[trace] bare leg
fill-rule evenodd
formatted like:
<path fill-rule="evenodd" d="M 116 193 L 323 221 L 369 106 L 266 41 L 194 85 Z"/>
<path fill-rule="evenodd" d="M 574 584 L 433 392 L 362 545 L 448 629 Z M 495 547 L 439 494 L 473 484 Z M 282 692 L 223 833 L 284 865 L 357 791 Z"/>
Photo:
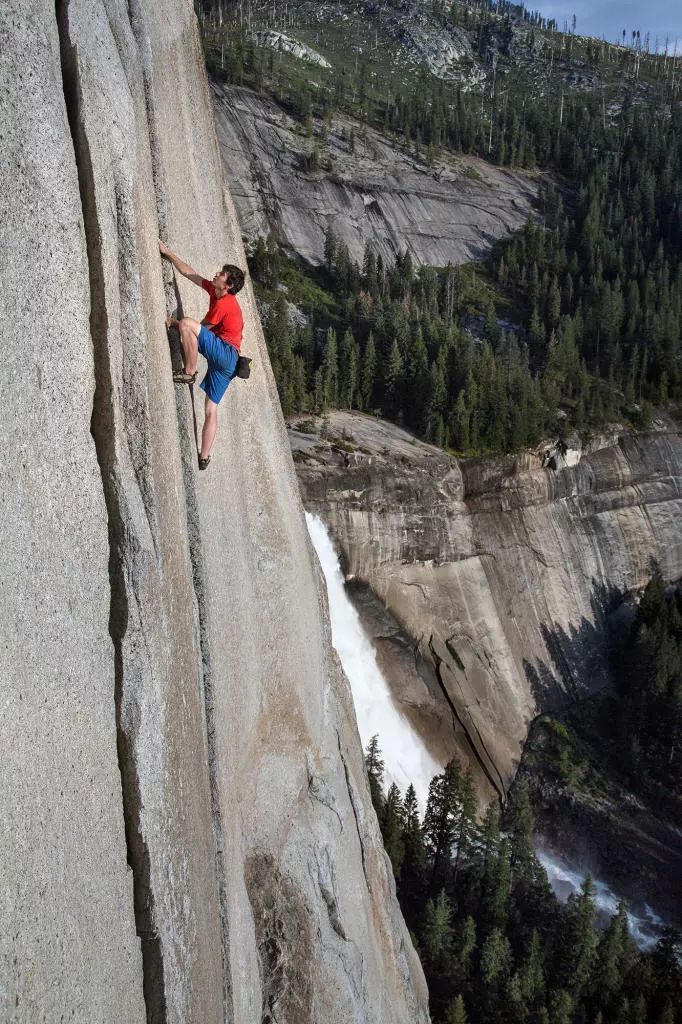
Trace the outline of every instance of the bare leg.
<path fill-rule="evenodd" d="M 205 412 L 200 457 L 203 459 L 207 458 L 210 453 L 216 435 L 218 424 L 218 405 L 206 396 L 205 401 Z"/>
<path fill-rule="evenodd" d="M 201 324 L 190 318 L 186 317 L 177 322 L 177 326 L 179 333 L 184 355 L 184 371 L 189 374 L 195 374 L 197 367 L 198 345 L 198 335 L 201 328 Z"/>

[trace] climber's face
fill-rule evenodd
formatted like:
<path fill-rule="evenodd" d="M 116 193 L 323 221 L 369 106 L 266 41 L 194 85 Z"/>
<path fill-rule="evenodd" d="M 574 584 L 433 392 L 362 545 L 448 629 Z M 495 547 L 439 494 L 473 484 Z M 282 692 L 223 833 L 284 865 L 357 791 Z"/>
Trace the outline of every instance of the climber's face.
<path fill-rule="evenodd" d="M 227 276 L 222 270 L 219 270 L 214 276 L 212 281 L 213 285 L 218 291 L 222 291 L 227 289 L 228 285 Z"/>

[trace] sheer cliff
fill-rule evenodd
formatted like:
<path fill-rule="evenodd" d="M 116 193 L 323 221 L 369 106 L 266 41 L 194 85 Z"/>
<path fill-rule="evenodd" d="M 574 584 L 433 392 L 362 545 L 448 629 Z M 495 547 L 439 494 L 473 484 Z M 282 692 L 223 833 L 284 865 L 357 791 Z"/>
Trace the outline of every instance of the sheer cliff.
<path fill-rule="evenodd" d="M 531 718 L 541 711 L 555 709 L 605 685 L 607 640 L 628 615 L 627 596 L 645 584 L 656 561 L 667 581 L 682 577 L 682 446 L 679 426 L 665 418 L 637 437 L 623 430 L 595 439 L 583 451 L 525 453 L 512 457 L 460 461 L 417 440 L 393 425 L 358 414 L 334 412 L 319 434 L 290 431 L 305 507 L 320 516 L 332 531 L 356 597 L 394 687 L 395 696 L 437 755 L 457 752 L 473 765 L 483 797 L 504 796 L 516 770 Z"/>
<path fill-rule="evenodd" d="M 241 293 L 253 378 L 233 384 L 222 408 L 220 433 L 209 473 L 197 476 L 190 389 L 174 389 L 164 315 L 181 305 L 187 314 L 203 314 L 199 291 L 174 283 L 158 259 L 158 235 L 205 273 L 244 256 L 231 199 L 223 190 L 218 147 L 194 16 L 190 0 L 87 0 L 6 0 L 0 11 L 1 115 L 0 298 L 8 359 L 0 425 L 5 468 L 0 531 L 4 554 L 0 625 L 3 673 L 1 853 L 5 894 L 0 912 L 0 1017 L 7 1022 L 261 1022 L 427 1022 L 427 1000 L 421 969 L 402 920 L 369 795 L 350 693 L 333 651 L 320 575 L 308 540 L 287 438 L 250 288 Z"/>
<path fill-rule="evenodd" d="M 330 228 L 348 247 L 352 259 L 361 265 L 367 243 L 390 264 L 398 251 L 409 251 L 418 263 L 442 266 L 483 258 L 495 241 L 523 225 L 538 195 L 539 176 L 492 165 L 474 157 L 441 155 L 433 168 L 399 148 L 394 139 L 339 113 L 324 138 L 324 167 L 318 172 L 307 167 L 311 141 L 301 133 L 301 126 L 274 101 L 244 88 L 213 82 L 212 89 L 219 142 L 228 181 L 234 182 L 233 194 L 242 228 L 251 237 L 273 233 L 283 246 L 313 264 L 323 263 L 325 231 Z"/>

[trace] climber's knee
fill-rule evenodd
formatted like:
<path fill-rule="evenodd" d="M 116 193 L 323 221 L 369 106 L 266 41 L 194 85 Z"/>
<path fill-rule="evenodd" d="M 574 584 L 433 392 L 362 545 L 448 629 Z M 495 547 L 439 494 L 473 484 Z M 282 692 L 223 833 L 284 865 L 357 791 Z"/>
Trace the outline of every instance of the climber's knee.
<path fill-rule="evenodd" d="M 201 328 L 201 324 L 189 317 L 185 317 L 178 321 L 178 328 L 182 334 L 190 334 L 196 339 Z"/>

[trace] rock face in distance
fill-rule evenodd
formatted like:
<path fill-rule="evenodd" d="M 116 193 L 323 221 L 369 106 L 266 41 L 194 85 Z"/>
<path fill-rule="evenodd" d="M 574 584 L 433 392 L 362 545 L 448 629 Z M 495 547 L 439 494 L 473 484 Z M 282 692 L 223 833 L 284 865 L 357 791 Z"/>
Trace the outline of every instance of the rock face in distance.
<path fill-rule="evenodd" d="M 15 1024 L 71 1020 L 89 1024 L 152 1021 L 178 1024 L 429 1021 L 423 976 L 400 913 L 370 798 L 348 685 L 332 650 L 322 582 L 307 535 L 289 449 L 252 295 L 245 288 L 246 350 L 255 360 L 250 382 L 234 382 L 221 409 L 220 431 L 210 472 L 197 476 L 191 391 L 173 387 L 164 315 L 177 307 L 201 317 L 206 305 L 198 288 L 176 285 L 158 258 L 158 235 L 208 276 L 227 260 L 245 265 L 235 213 L 223 186 L 209 94 L 191 2 L 168 0 L 162 12 L 146 0 L 60 0 L 58 5 L 10 0 L 0 8 L 3 196 L 0 222 L 2 301 L 12 376 L 0 418 L 6 471 L 2 523 L 6 587 L 0 603 L 4 706 L 2 731 L 5 771 L 0 808 L 4 900 L 0 912 L 0 1017 Z"/>
<path fill-rule="evenodd" d="M 361 265 L 367 243 L 388 262 L 407 248 L 416 262 L 442 266 L 483 258 L 495 240 L 522 226 L 537 194 L 537 180 L 529 174 L 495 167 L 472 157 L 457 157 L 430 170 L 368 128 L 366 144 L 359 139 L 360 124 L 338 114 L 324 146 L 333 161 L 333 170 L 310 173 L 304 169 L 311 141 L 300 134 L 293 119 L 272 101 L 243 88 L 214 84 L 212 88 L 223 164 L 244 232 L 251 237 L 273 231 L 284 246 L 314 264 L 322 264 L 325 233 L 328 227 L 347 244 L 351 257 Z M 350 144 L 351 131 L 356 135 L 353 153 Z"/>
<path fill-rule="evenodd" d="M 403 680 L 397 696 L 418 728 L 422 717 L 426 742 L 432 732 L 428 719 L 452 722 L 450 746 L 473 765 L 482 798 L 503 797 L 516 769 L 531 717 L 604 685 L 607 630 L 627 612 L 623 597 L 647 583 L 655 561 L 668 581 L 682 577 L 682 446 L 679 427 L 665 419 L 637 438 L 623 431 L 595 440 L 587 451 L 546 459 L 538 452 L 503 458 L 460 461 L 417 441 L 395 426 L 358 414 L 332 412 L 323 436 L 289 431 L 305 505 L 328 525 L 342 556 L 345 572 L 362 591 L 360 604 L 390 678 Z M 413 648 L 409 676 L 404 678 L 404 648 Z M 448 746 L 441 732 L 437 741 L 443 750 Z"/>

